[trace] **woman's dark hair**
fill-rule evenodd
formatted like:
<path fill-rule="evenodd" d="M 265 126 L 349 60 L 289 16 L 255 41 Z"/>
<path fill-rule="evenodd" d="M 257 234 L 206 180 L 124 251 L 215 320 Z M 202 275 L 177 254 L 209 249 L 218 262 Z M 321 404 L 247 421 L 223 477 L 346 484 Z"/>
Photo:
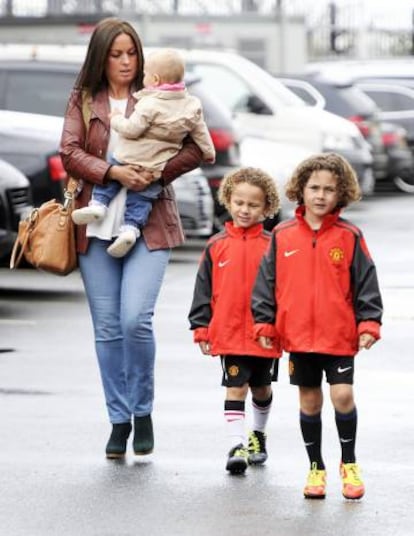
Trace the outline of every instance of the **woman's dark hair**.
<path fill-rule="evenodd" d="M 143 70 L 144 62 L 142 46 L 140 39 L 138 35 L 130 23 L 116 18 L 106 18 L 99 22 L 93 32 L 88 47 L 85 59 L 78 76 L 75 84 L 75 88 L 87 90 L 93 96 L 100 91 L 103 87 L 107 87 L 108 83 L 105 72 L 106 61 L 113 42 L 115 38 L 122 34 L 130 36 L 136 48 L 138 60 L 138 68 L 136 77 L 133 83 L 133 91 L 143 88 Z"/>

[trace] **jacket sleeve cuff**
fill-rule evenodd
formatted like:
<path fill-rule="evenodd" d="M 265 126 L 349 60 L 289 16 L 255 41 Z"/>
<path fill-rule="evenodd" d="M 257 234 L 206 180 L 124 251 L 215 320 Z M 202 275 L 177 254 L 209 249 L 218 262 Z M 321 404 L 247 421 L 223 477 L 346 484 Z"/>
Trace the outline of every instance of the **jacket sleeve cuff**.
<path fill-rule="evenodd" d="M 253 333 L 255 341 L 256 340 L 261 336 L 268 337 L 274 339 L 276 336 L 276 332 L 275 328 L 273 324 L 260 323 L 256 323 L 255 325 L 254 323 Z"/>
<path fill-rule="evenodd" d="M 208 342 L 209 338 L 208 337 L 208 327 L 199 327 L 194 330 L 193 335 L 193 339 L 195 343 L 203 342 Z"/>
<path fill-rule="evenodd" d="M 371 321 L 367 320 L 369 321 L 363 321 L 358 324 L 358 335 L 360 335 L 364 333 L 367 333 L 374 337 L 377 341 L 381 338 L 380 331 L 380 324 L 375 321 Z"/>

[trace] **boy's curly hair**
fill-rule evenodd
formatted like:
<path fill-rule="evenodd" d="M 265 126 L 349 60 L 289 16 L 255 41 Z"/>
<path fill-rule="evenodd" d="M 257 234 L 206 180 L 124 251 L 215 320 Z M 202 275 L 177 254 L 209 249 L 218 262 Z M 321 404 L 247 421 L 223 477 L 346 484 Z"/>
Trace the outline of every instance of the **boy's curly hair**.
<path fill-rule="evenodd" d="M 356 174 L 354 170 L 345 158 L 335 153 L 325 153 L 311 156 L 300 163 L 296 168 L 286 185 L 285 191 L 287 198 L 291 201 L 296 201 L 299 205 L 303 203 L 303 194 L 304 188 L 313 172 L 323 170 L 330 171 L 337 179 L 337 187 L 338 199 L 337 208 L 347 207 L 351 202 L 358 201 L 361 197 L 361 192 Z"/>
<path fill-rule="evenodd" d="M 280 199 L 275 182 L 270 175 L 258 168 L 246 167 L 237 170 L 228 174 L 222 179 L 218 192 L 218 200 L 229 212 L 230 208 L 230 199 L 236 185 L 246 182 L 251 185 L 259 187 L 264 192 L 265 198 L 265 204 L 264 217 L 271 217 L 278 212 L 280 205 Z"/>

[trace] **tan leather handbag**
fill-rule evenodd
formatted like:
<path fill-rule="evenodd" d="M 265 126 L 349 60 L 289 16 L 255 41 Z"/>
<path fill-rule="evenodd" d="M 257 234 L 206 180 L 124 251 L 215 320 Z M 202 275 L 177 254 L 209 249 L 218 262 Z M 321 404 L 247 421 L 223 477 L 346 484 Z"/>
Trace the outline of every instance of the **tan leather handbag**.
<path fill-rule="evenodd" d="M 73 178 L 69 178 L 64 194 L 64 200 L 63 204 L 54 199 L 44 203 L 38 208 L 34 208 L 26 219 L 19 221 L 18 233 L 12 250 L 10 264 L 11 269 L 17 268 L 24 257 L 27 262 L 37 269 L 60 275 L 67 275 L 77 267 L 77 257 L 75 243 L 75 229 L 71 217 L 75 195 L 80 181 Z M 90 109 L 88 95 L 83 91 L 82 98 L 82 112 L 86 127 L 88 130 L 90 118 Z"/>
<path fill-rule="evenodd" d="M 54 199 L 44 203 L 38 208 L 34 208 L 26 219 L 19 222 L 18 233 L 11 255 L 10 264 L 11 269 L 17 268 L 24 257 L 27 262 L 37 269 L 61 275 L 67 275 L 77 267 L 77 257 L 75 245 L 75 231 L 71 216 L 74 195 L 77 187 L 77 181 L 70 179 L 65 194 L 65 200 L 64 204 L 58 202 Z"/>

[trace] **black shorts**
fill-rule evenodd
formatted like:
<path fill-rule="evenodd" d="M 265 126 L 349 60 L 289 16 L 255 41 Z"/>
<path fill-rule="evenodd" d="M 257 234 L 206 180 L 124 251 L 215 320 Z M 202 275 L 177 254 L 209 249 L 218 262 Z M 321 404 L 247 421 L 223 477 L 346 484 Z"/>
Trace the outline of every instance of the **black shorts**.
<path fill-rule="evenodd" d="M 223 372 L 222 381 L 222 385 L 228 387 L 240 387 L 247 383 L 252 387 L 260 387 L 266 385 L 270 385 L 272 381 L 277 381 L 278 373 L 279 360 L 277 359 L 248 356 L 226 355 L 221 357 L 221 361 Z"/>
<path fill-rule="evenodd" d="M 305 387 L 316 387 L 321 385 L 323 373 L 325 371 L 327 381 L 330 385 L 339 384 L 353 384 L 354 370 L 354 356 L 338 356 L 326 354 L 310 353 L 295 353 L 290 353 L 289 362 L 289 375 L 291 384 Z"/>

